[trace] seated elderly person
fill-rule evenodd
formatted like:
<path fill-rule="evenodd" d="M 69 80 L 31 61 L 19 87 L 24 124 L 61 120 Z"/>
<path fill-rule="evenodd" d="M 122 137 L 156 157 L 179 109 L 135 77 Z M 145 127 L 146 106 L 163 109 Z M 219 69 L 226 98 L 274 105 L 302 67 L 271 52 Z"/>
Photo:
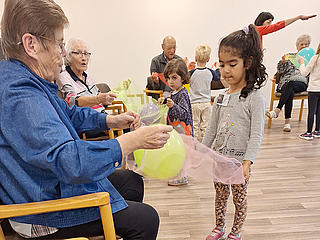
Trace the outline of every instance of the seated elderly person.
<path fill-rule="evenodd" d="M 277 106 L 274 110 L 266 112 L 266 116 L 270 118 L 277 118 L 283 106 L 285 106 L 285 122 L 284 126 L 283 131 L 287 132 L 291 131 L 290 121 L 293 104 L 293 98 L 295 93 L 306 91 L 307 87 L 307 80 L 295 66 L 288 58 L 289 57 L 294 58 L 298 52 L 304 48 L 309 47 L 311 39 L 310 35 L 302 35 L 297 38 L 296 45 L 297 53 L 291 53 L 284 55 L 277 65 L 276 81 L 277 85 L 277 91 L 282 93 L 279 102 Z"/>
<path fill-rule="evenodd" d="M 138 114 L 131 112 L 113 116 L 101 113 L 90 108 L 83 108 L 75 106 L 69 107 L 66 102 L 57 96 L 57 86 L 53 82 L 59 75 L 63 63 L 62 59 L 66 54 L 63 41 L 63 29 L 69 22 L 62 9 L 53 0 L 6 0 L 1 25 L 1 32 L 4 54 L 7 60 L 0 61 L 0 157 L 0 200 L 5 204 L 15 204 L 57 199 L 97 192 L 109 192 L 116 233 L 124 239 L 135 239 L 156 240 L 160 220 L 154 208 L 142 202 L 144 190 L 142 177 L 130 170 L 117 170 L 125 156 L 137 149 L 152 149 L 161 148 L 167 142 L 172 126 L 160 126 L 140 127 L 140 118 Z M 94 236 L 103 234 L 99 211 L 96 207 L 19 217 L 10 219 L 13 229 L 24 237 L 47 239 Z M 82 141 L 77 134 L 87 130 L 100 130 L 110 128 L 126 128 L 130 126 L 134 131 L 107 141 Z"/>
<path fill-rule="evenodd" d="M 117 95 L 110 93 L 100 93 L 100 91 L 97 87 L 94 82 L 86 72 L 85 72 L 88 68 L 89 60 L 91 55 L 85 42 L 79 39 L 71 39 L 68 43 L 66 48 L 67 50 L 65 58 L 65 62 L 66 68 L 59 76 L 56 82 L 60 90 L 63 94 L 64 99 L 70 106 L 75 105 L 82 107 L 90 107 L 98 111 L 104 111 L 104 105 L 110 105 L 116 96 Z"/>
<path fill-rule="evenodd" d="M 162 73 L 163 73 L 165 67 L 169 61 L 173 59 L 180 58 L 179 56 L 175 54 L 176 48 L 176 41 L 174 37 L 170 36 L 166 36 L 163 40 L 163 42 L 161 46 L 163 51 L 163 52 L 152 59 L 150 67 L 150 72 L 151 76 L 149 76 L 147 80 L 147 84 L 146 88 L 149 90 L 154 90 L 171 91 L 171 89 L 166 85 L 165 80 Z M 150 94 L 153 98 L 157 99 L 159 98 L 159 94 Z"/>

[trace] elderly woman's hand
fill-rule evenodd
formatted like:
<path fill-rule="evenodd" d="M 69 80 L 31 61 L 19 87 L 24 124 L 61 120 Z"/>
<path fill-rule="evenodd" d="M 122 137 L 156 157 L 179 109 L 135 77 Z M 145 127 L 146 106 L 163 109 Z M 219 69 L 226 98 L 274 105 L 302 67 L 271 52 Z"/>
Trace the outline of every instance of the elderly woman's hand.
<path fill-rule="evenodd" d="M 298 56 L 298 63 L 301 64 L 299 65 L 304 64 L 304 58 L 299 55 Z"/>
<path fill-rule="evenodd" d="M 148 126 L 140 127 L 135 131 L 124 134 L 118 137 L 117 138 L 122 150 L 123 156 L 125 156 L 134 151 L 138 149 L 155 149 L 162 148 L 166 143 L 170 136 L 168 132 L 170 132 L 173 130 L 172 126 L 166 125 L 157 125 L 155 126 Z"/>
<path fill-rule="evenodd" d="M 304 16 L 306 15 L 301 15 L 298 17 L 302 20 L 307 20 L 311 18 L 318 16 L 316 15 L 312 15 Z"/>
<path fill-rule="evenodd" d="M 129 128 L 134 129 L 138 128 L 141 124 L 140 122 L 140 118 L 139 114 L 138 114 L 131 111 L 116 115 L 107 115 L 106 117 L 106 121 L 109 128 L 113 128 L 124 129 Z"/>
<path fill-rule="evenodd" d="M 99 104 L 106 105 L 111 105 L 113 100 L 117 97 L 114 93 L 101 93 L 97 95 L 97 99 Z"/>

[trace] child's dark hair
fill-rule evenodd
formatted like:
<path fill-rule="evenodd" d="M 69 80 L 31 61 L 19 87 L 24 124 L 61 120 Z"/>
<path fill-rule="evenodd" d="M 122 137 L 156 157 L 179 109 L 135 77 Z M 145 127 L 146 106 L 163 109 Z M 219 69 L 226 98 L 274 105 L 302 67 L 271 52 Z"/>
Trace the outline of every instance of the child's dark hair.
<path fill-rule="evenodd" d="M 274 16 L 269 12 L 261 12 L 257 17 L 254 23 L 257 26 L 262 26 L 265 21 L 269 19 L 270 19 L 274 20 Z"/>
<path fill-rule="evenodd" d="M 178 58 L 180 59 L 173 59 L 170 61 L 169 61 L 164 70 L 164 76 L 167 80 L 169 77 L 169 75 L 175 73 L 180 76 L 183 81 L 181 82 L 184 84 L 186 84 L 190 82 L 190 77 L 186 63 L 182 59 Z"/>
<path fill-rule="evenodd" d="M 243 59 L 244 66 L 250 66 L 246 70 L 246 74 L 245 79 L 247 83 L 245 87 L 241 91 L 240 97 L 246 98 L 250 92 L 254 89 L 260 89 L 263 85 L 267 78 L 266 67 L 262 64 L 263 58 L 263 53 L 262 53 L 260 41 L 258 33 L 255 28 L 251 23 L 250 25 L 242 30 L 237 31 L 230 34 L 221 40 L 219 47 L 219 54 L 222 52 L 231 52 L 231 54 L 239 57 Z"/>

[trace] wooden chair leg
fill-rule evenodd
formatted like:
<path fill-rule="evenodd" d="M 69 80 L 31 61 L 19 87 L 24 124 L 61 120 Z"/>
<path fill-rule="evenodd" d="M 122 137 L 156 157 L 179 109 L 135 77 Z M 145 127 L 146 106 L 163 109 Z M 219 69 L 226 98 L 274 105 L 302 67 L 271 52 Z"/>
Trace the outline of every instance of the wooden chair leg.
<path fill-rule="evenodd" d="M 270 106 L 269 111 L 272 111 L 273 110 L 273 106 L 274 100 L 272 96 L 270 103 Z M 268 128 L 271 128 L 271 123 L 272 119 L 270 118 L 268 118 Z M 273 94 L 272 92 L 271 94 Z"/>
<path fill-rule="evenodd" d="M 301 101 L 301 103 L 299 115 L 299 121 L 301 121 L 303 112 L 304 100 L 303 98 Z"/>
<path fill-rule="evenodd" d="M 111 129 L 108 131 L 109 137 L 109 139 L 114 139 L 115 138 L 113 129 Z"/>
<path fill-rule="evenodd" d="M 82 138 L 85 142 L 87 140 L 86 135 L 85 133 L 82 133 Z"/>
<path fill-rule="evenodd" d="M 0 240 L 5 240 L 5 237 L 1 227 L 0 225 Z"/>
<path fill-rule="evenodd" d="M 115 232 L 113 218 L 110 203 L 107 205 L 101 206 L 99 207 L 101 218 L 102 223 L 103 227 L 105 240 L 116 240 L 116 237 Z"/>

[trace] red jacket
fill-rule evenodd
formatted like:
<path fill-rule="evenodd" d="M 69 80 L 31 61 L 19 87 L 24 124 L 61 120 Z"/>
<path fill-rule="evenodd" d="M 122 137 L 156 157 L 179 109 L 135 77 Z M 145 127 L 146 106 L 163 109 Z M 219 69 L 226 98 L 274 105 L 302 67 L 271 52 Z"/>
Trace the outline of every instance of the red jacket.
<path fill-rule="evenodd" d="M 283 20 L 284 21 L 280 21 L 274 24 L 265 26 L 255 26 L 257 31 L 258 31 L 260 39 L 261 45 L 261 49 L 262 47 L 262 36 L 279 30 L 285 27 L 285 21 Z"/>

